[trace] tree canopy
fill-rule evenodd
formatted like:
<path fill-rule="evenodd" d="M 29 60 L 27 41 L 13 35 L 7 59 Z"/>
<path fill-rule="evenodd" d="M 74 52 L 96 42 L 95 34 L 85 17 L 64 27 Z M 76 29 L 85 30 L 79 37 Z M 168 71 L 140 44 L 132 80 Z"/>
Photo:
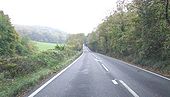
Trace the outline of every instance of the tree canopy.
<path fill-rule="evenodd" d="M 78 34 L 70 34 L 67 40 L 66 44 L 71 48 L 75 50 L 79 50 L 78 51 L 82 50 L 83 44 L 85 40 L 85 35 L 82 33 Z"/>
<path fill-rule="evenodd" d="M 120 58 L 128 58 L 127 57 L 139 62 L 141 62 L 144 60 L 153 60 L 157 62 L 160 61 L 166 61 L 166 62 L 165 64 L 169 64 L 168 60 L 170 59 L 170 27 L 167 17 L 168 19 L 167 14 L 168 14 L 170 9 L 169 10 L 169 6 L 167 10 L 167 2 L 169 2 L 169 0 L 133 0 L 132 2 L 128 3 L 124 0 L 118 0 L 117 6 L 117 10 L 114 11 L 114 13 L 107 17 L 106 17 L 102 23 L 98 25 L 97 29 L 88 35 L 88 46 L 94 51 L 112 56 Z"/>
<path fill-rule="evenodd" d="M 10 19 L 7 14 L 6 16 L 3 12 L 4 11 L 0 11 L 0 55 L 11 55 L 15 53 L 15 48 L 17 44 L 18 39 L 18 35 L 15 30 L 13 26 L 11 24 Z"/>

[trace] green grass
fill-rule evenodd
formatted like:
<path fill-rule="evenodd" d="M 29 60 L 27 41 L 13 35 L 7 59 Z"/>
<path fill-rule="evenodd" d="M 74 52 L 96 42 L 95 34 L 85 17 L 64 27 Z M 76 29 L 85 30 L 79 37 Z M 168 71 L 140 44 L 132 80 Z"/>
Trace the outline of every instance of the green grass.
<path fill-rule="evenodd" d="M 24 90 L 23 89 L 29 88 L 30 86 L 35 85 L 37 81 L 41 79 L 41 77 L 46 75 L 50 73 L 50 69 L 43 68 L 36 72 L 28 75 L 18 77 L 13 80 L 5 81 L 0 82 L 0 85 L 3 87 L 0 87 L 0 90 L 2 90 L 0 93 L 0 97 L 12 97 L 17 95 L 19 91 L 20 92 Z"/>
<path fill-rule="evenodd" d="M 80 52 L 76 52 L 78 53 L 74 53 L 74 55 L 71 55 L 63 58 L 63 60 L 58 62 L 56 61 L 58 57 L 56 55 L 56 59 L 52 54 L 46 55 L 48 54 L 43 54 L 48 56 L 50 56 L 46 58 L 51 58 L 50 59 L 50 60 L 48 59 L 48 60 L 47 64 L 51 66 L 46 66 L 44 67 L 42 66 L 35 71 L 28 74 L 18 76 L 13 79 L 7 80 L 9 79 L 1 79 L 0 82 L 0 97 L 15 97 L 19 94 L 17 93 L 21 93 L 23 92 L 27 89 L 29 89 L 29 88 L 34 86 L 38 83 L 43 79 L 49 76 L 54 73 L 58 72 L 76 59 L 80 54 Z M 67 55 L 65 54 L 64 54 L 65 56 Z M 1 73 L 0 76 L 2 76 Z M 55 53 L 57 53 L 56 51 Z M 56 62 L 53 62 L 54 61 Z"/>
<path fill-rule="evenodd" d="M 40 51 L 46 51 L 50 49 L 54 49 L 56 45 L 55 43 L 49 43 L 43 42 L 33 41 L 33 44 L 34 42 L 37 47 L 39 52 Z"/>

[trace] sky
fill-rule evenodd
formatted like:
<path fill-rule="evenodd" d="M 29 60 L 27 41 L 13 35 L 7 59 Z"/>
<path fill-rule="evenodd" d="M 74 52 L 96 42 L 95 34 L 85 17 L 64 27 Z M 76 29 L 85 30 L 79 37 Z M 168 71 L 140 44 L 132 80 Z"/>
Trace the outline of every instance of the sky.
<path fill-rule="evenodd" d="M 86 34 L 92 32 L 93 29 L 97 27 L 98 24 L 102 22 L 102 20 L 112 12 L 116 5 L 116 0 L 0 0 L 0 10 L 3 10 L 5 14 L 8 14 L 11 19 L 12 24 L 29 25 L 37 25 L 51 27 L 64 31 L 68 33 L 84 33 Z"/>

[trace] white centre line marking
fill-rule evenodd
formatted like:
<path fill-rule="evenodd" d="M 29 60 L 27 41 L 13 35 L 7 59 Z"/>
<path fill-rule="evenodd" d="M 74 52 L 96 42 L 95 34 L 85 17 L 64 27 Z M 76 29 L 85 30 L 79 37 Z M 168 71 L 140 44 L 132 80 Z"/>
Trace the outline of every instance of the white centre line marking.
<path fill-rule="evenodd" d="M 98 62 L 101 62 L 103 60 L 98 59 L 94 59 Z"/>
<path fill-rule="evenodd" d="M 116 81 L 116 80 L 112 80 L 113 84 L 116 84 L 114 85 L 118 84 Z"/>
<path fill-rule="evenodd" d="M 92 55 L 97 59 L 98 59 L 94 54 Z"/>
<path fill-rule="evenodd" d="M 118 80 L 124 85 L 125 89 L 126 87 L 128 91 L 135 97 L 139 97 L 130 87 L 121 80 Z"/>
<path fill-rule="evenodd" d="M 107 72 L 109 71 L 103 64 L 102 65 Z"/>

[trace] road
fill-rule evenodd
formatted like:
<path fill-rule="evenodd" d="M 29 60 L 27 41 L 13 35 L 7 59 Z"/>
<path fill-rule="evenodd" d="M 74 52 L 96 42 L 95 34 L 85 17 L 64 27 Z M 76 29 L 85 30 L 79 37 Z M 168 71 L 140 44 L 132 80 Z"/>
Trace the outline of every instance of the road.
<path fill-rule="evenodd" d="M 133 66 L 129 64 L 119 60 L 103 55 L 96 53 L 91 52 L 88 48 L 84 46 L 83 53 L 78 59 L 67 68 L 62 71 L 57 75 L 49 81 L 39 88 L 31 93 L 28 97 L 170 97 L 170 81 L 169 79 L 147 71 Z"/>

